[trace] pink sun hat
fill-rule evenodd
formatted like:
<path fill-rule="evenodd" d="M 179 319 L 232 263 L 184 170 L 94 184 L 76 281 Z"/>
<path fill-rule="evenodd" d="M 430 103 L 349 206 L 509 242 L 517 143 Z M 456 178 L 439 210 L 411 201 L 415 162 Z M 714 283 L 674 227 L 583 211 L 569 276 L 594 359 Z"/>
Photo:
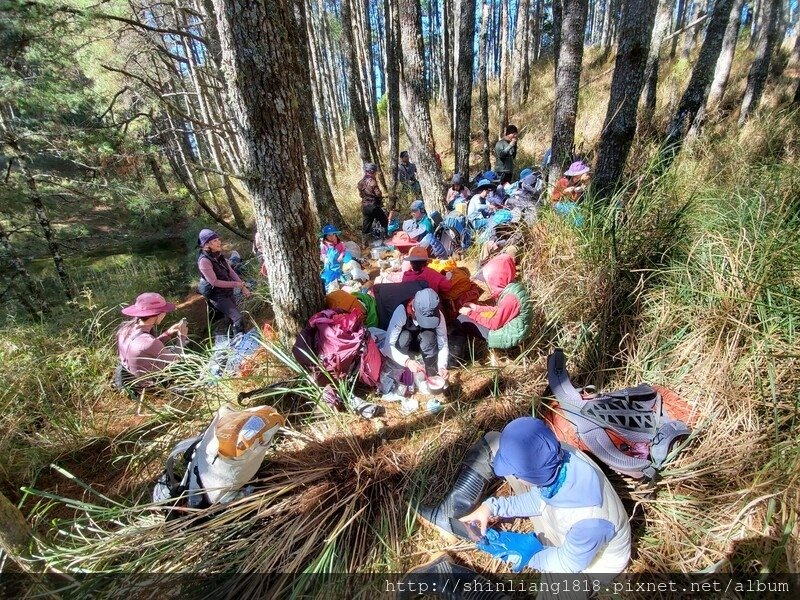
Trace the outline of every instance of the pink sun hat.
<path fill-rule="evenodd" d="M 139 295 L 134 304 L 121 310 L 123 315 L 135 317 L 150 317 L 175 310 L 176 305 L 168 302 L 159 293 L 148 292 Z"/>

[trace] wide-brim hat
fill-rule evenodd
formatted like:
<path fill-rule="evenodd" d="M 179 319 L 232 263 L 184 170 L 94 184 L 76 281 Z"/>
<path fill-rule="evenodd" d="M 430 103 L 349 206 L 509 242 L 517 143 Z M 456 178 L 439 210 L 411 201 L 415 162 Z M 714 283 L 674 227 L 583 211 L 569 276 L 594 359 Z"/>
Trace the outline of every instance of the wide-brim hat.
<path fill-rule="evenodd" d="M 426 249 L 420 246 L 415 246 L 410 249 L 408 253 L 403 259 L 410 262 L 426 262 L 430 260 L 430 258 Z"/>
<path fill-rule="evenodd" d="M 479 192 L 485 189 L 490 189 L 493 187 L 493 183 L 490 180 L 486 179 L 482 179 L 478 181 L 478 184 L 475 191 Z"/>
<path fill-rule="evenodd" d="M 569 177 L 578 176 L 588 173 L 592 169 L 582 161 L 576 161 L 570 165 L 567 171 L 564 172 L 564 175 Z"/>
<path fill-rule="evenodd" d="M 149 317 L 158 315 L 164 313 L 172 312 L 176 308 L 175 304 L 167 302 L 161 294 L 149 292 L 141 294 L 137 297 L 135 303 L 121 310 L 123 315 L 135 317 Z"/>

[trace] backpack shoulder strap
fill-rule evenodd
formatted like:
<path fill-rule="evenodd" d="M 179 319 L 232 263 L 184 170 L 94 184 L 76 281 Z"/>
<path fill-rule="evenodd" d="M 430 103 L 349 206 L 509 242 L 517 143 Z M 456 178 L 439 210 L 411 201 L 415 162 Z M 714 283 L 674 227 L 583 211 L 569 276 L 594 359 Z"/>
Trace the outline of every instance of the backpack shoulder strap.
<path fill-rule="evenodd" d="M 184 439 L 175 446 L 168 457 L 165 464 L 165 472 L 167 476 L 167 481 L 171 491 L 176 490 L 183 482 L 176 479 L 174 472 L 175 461 L 178 456 L 182 455 L 187 465 L 190 464 L 196 447 L 202 439 L 202 435 Z M 190 468 L 187 466 L 187 473 Z M 187 479 L 185 475 L 183 479 Z"/>

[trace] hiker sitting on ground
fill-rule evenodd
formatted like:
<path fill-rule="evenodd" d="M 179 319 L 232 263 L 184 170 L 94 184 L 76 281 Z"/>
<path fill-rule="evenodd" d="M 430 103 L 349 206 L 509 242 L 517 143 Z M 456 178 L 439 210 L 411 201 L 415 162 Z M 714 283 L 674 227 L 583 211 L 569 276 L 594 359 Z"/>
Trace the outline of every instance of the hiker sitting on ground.
<path fill-rule="evenodd" d="M 403 282 L 420 280 L 426 281 L 431 289 L 438 295 L 451 291 L 452 286 L 451 279 L 453 274 L 449 271 L 447 275 L 443 275 L 437 271 L 427 266 L 429 259 L 428 253 L 426 249 L 420 246 L 416 246 L 411 248 L 408 255 L 403 259 L 411 264 L 411 269 L 404 271 L 402 280 Z"/>
<path fill-rule="evenodd" d="M 583 195 L 588 185 L 590 177 L 590 167 L 581 161 L 576 161 L 571 164 L 568 170 L 564 171 L 564 176 L 558 180 L 552 192 L 551 197 L 552 202 L 567 201 L 577 202 Z"/>
<path fill-rule="evenodd" d="M 505 130 L 505 136 L 496 143 L 494 151 L 496 160 L 495 165 L 495 171 L 499 177 L 502 185 L 511 182 L 514 168 L 514 161 L 517 151 L 517 142 L 518 130 L 516 126 L 512 125 L 508 125 Z"/>
<path fill-rule="evenodd" d="M 600 468 L 581 451 L 560 442 L 542 419 L 523 417 L 511 421 L 501 433 L 490 432 L 481 441 L 488 446 L 489 472 L 498 477 L 504 477 L 515 495 L 509 497 L 491 497 L 481 503 L 467 514 L 455 515 L 462 523 L 476 523 L 487 539 L 477 544 L 478 548 L 496 557 L 504 558 L 517 573 L 527 567 L 545 573 L 578 573 L 607 574 L 608 578 L 623 571 L 630 559 L 631 535 L 627 514 L 621 500 Z M 521 534 L 487 529 L 490 520 L 530 516 L 535 533 Z"/>
<path fill-rule="evenodd" d="M 209 229 L 204 229 L 199 232 L 198 243 L 200 250 L 197 262 L 201 277 L 200 291 L 214 309 L 225 317 L 227 325 L 231 327 L 234 333 L 240 333 L 244 331 L 244 320 L 234 298 L 234 289 L 240 289 L 245 297 L 249 297 L 251 293 L 248 287 L 239 277 L 221 252 L 222 244 L 217 233 Z"/>
<path fill-rule="evenodd" d="M 440 309 L 438 296 L 431 288 L 418 291 L 412 299 L 398 306 L 393 312 L 382 348 L 382 353 L 400 366 L 404 366 L 414 373 L 424 372 L 428 377 L 438 375 L 446 379 L 449 377 L 447 367 L 449 356 L 447 330 L 443 314 Z M 418 350 L 422 356 L 422 364 L 410 357 Z"/>
<path fill-rule="evenodd" d="M 333 225 L 324 225 L 321 233 L 320 244 L 320 256 L 323 266 L 332 256 L 339 264 L 343 263 L 346 252 L 344 244 L 339 237 L 341 231 Z"/>
<path fill-rule="evenodd" d="M 522 186 L 522 182 L 525 178 L 533 173 L 533 169 L 526 167 L 520 171 L 519 179 L 515 182 L 511 183 L 505 187 L 506 196 L 509 197 L 515 193 Z"/>
<path fill-rule="evenodd" d="M 362 232 L 365 236 L 370 233 L 374 222 L 378 221 L 385 233 L 388 228 L 388 218 L 382 207 L 383 203 L 382 193 L 376 179 L 376 175 L 378 168 L 374 163 L 368 163 L 364 165 L 364 176 L 359 182 L 357 186 L 361 200 L 362 218 L 363 216 Z"/>
<path fill-rule="evenodd" d="M 419 195 L 421 191 L 420 185 L 417 179 L 417 168 L 415 164 L 411 162 L 408 151 L 402 151 L 399 156 L 400 156 L 398 167 L 398 174 L 397 178 L 398 182 L 412 190 L 415 194 Z"/>
<path fill-rule="evenodd" d="M 466 206 L 469 201 L 471 193 L 469 189 L 464 185 L 463 178 L 459 173 L 453 175 L 451 182 L 451 187 L 447 189 L 446 202 L 447 209 L 451 211 L 456 209 L 456 204 L 462 203 Z"/>
<path fill-rule="evenodd" d="M 167 313 L 174 311 L 175 305 L 167 302 L 159 293 L 143 293 L 137 297 L 134 304 L 123 309 L 122 314 L 135 318 L 122 324 L 117 333 L 118 354 L 123 370 L 123 383 L 129 383 L 132 379 L 160 371 L 171 363 L 180 359 L 182 354 L 179 347 L 165 346 L 165 342 L 174 336 L 180 345 L 184 345 L 188 340 L 188 326 L 184 320 L 174 324 L 157 337 L 152 334 L 153 328 L 162 323 Z"/>
<path fill-rule="evenodd" d="M 514 258 L 507 254 L 500 254 L 486 263 L 482 270 L 482 275 L 489 288 L 492 295 L 497 301 L 495 306 L 488 306 L 469 303 L 460 309 L 458 320 L 464 333 L 487 340 L 490 348 L 508 349 L 517 346 L 525 340 L 531 332 L 532 306 L 528 293 L 523 284 L 514 281 L 516 274 Z"/>
<path fill-rule="evenodd" d="M 412 218 L 409 224 L 403 227 L 409 234 L 416 233 L 414 236 L 418 241 L 422 241 L 425 236 L 429 234 L 433 234 L 435 229 L 432 221 L 428 215 L 423 200 L 416 200 L 410 204 L 410 213 Z"/>
<path fill-rule="evenodd" d="M 474 229 L 479 230 L 486 226 L 487 223 L 486 218 L 488 210 L 487 207 L 487 198 L 494 186 L 488 179 L 481 179 L 478 183 L 476 190 L 469 202 L 467 209 L 467 218 L 472 225 Z"/>

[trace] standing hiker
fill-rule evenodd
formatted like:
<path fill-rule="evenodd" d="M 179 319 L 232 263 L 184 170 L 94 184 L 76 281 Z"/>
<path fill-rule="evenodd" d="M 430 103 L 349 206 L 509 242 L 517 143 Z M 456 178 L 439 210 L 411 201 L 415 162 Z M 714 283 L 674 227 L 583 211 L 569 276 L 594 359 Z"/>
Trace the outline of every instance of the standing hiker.
<path fill-rule="evenodd" d="M 517 142 L 518 130 L 516 126 L 512 125 L 508 125 L 505 130 L 505 136 L 496 143 L 494 151 L 496 160 L 495 165 L 495 171 L 499 177 L 501 185 L 511 182 L 514 168 L 514 161 L 517 151 Z"/>
<path fill-rule="evenodd" d="M 362 232 L 366 237 L 371 231 L 374 223 L 377 220 L 383 229 L 384 235 L 388 228 L 388 218 L 382 207 L 383 203 L 382 193 L 376 179 L 377 167 L 374 163 L 368 163 L 364 165 L 364 175 L 357 186 L 361 200 L 361 206 L 363 219 Z"/>

